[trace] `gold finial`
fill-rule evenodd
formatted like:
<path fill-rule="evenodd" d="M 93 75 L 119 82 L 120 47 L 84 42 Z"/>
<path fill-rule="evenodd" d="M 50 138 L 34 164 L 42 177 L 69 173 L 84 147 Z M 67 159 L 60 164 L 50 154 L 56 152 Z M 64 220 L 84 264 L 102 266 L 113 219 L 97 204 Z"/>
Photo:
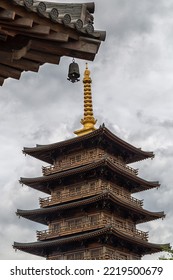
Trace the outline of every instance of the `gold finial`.
<path fill-rule="evenodd" d="M 91 85 L 92 81 L 90 75 L 90 70 L 88 69 L 88 65 L 86 62 L 86 68 L 84 74 L 83 82 L 84 86 L 84 117 L 81 121 L 81 123 L 83 126 L 83 128 L 74 132 L 76 135 L 80 136 L 91 132 L 95 130 L 96 129 L 94 126 L 96 123 L 96 121 L 93 115 L 92 100 Z"/>

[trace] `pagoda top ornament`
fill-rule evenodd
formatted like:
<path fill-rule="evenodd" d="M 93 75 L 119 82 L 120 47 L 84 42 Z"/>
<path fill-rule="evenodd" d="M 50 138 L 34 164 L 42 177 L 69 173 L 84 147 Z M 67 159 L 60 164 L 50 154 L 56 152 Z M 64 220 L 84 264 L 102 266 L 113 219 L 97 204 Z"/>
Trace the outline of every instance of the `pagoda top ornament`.
<path fill-rule="evenodd" d="M 81 119 L 81 123 L 83 126 L 83 128 L 75 131 L 74 133 L 78 136 L 82 136 L 83 135 L 91 132 L 95 130 L 96 130 L 95 125 L 97 121 L 94 117 L 93 111 L 92 100 L 91 84 L 92 82 L 90 75 L 90 70 L 88 69 L 88 65 L 86 62 L 86 68 L 84 72 L 83 85 L 84 83 L 84 117 L 85 118 Z"/>

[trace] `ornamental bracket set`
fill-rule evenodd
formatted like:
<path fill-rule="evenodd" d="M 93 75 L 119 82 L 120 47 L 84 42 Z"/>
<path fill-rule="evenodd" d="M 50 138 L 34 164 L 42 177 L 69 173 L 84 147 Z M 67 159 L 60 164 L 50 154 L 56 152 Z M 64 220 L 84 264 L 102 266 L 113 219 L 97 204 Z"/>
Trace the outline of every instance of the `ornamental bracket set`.
<path fill-rule="evenodd" d="M 92 61 L 97 53 L 101 42 L 105 40 L 106 35 L 106 31 L 98 31 L 94 29 L 94 20 L 93 15 L 95 8 L 95 4 L 91 2 L 92 3 L 65 4 L 61 3 L 29 0 L 7 0 L 9 1 L 0 0 L 0 85 L 2 86 L 5 79 L 9 78 L 20 79 L 21 73 L 24 71 L 31 71 L 38 72 L 40 66 L 46 63 L 59 64 L 61 56 L 67 56 Z"/>

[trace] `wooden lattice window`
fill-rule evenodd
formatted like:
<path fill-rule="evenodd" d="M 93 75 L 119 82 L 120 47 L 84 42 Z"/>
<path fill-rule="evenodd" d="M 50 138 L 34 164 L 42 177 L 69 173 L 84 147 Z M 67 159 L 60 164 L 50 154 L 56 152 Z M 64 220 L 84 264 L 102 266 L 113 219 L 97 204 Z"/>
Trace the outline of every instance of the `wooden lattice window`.
<path fill-rule="evenodd" d="M 56 223 L 52 225 L 52 230 L 58 232 L 60 231 L 60 223 Z"/>
<path fill-rule="evenodd" d="M 99 258 L 101 254 L 101 249 L 93 249 L 90 251 L 91 259 L 99 259 Z"/>
<path fill-rule="evenodd" d="M 70 163 L 73 164 L 75 163 L 75 155 L 74 157 L 70 157 Z"/>
<path fill-rule="evenodd" d="M 95 225 L 98 224 L 99 218 L 99 214 L 96 214 L 89 216 L 89 221 L 91 225 Z"/>
<path fill-rule="evenodd" d="M 77 186 L 69 188 L 69 195 L 71 196 L 75 196 L 76 194 L 80 194 L 81 192 L 81 188 L 83 187 L 79 186 Z"/>
<path fill-rule="evenodd" d="M 87 187 L 86 191 L 91 192 L 95 190 L 96 188 L 96 182 L 91 182 L 89 183 L 88 184 L 88 189 Z"/>
<path fill-rule="evenodd" d="M 77 260 L 84 259 L 84 252 L 74 252 L 76 253 L 67 254 L 67 260 Z"/>
<path fill-rule="evenodd" d="M 76 156 L 76 162 L 80 162 L 81 160 L 81 154 L 77 155 Z"/>
<path fill-rule="evenodd" d="M 76 228 L 81 227 L 82 222 L 82 218 L 75 218 L 77 219 L 72 219 L 67 221 L 67 224 L 68 228 Z"/>

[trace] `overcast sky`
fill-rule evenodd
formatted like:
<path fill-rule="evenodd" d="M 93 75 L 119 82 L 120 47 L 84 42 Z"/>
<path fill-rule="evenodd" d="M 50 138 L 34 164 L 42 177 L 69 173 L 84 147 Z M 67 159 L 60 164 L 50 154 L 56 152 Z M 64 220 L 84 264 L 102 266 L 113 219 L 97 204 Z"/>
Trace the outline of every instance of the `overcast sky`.
<path fill-rule="evenodd" d="M 153 211 L 165 211 L 167 217 L 162 221 L 161 219 L 140 225 L 138 228 L 149 232 L 149 241 L 155 243 L 173 243 L 173 191 L 172 187 L 173 177 L 172 167 L 173 163 L 173 114 L 172 110 L 173 100 L 173 0 L 95 0 L 96 8 L 95 15 L 95 29 L 107 30 L 107 39 L 101 46 L 94 62 L 88 62 L 93 82 L 92 87 L 94 114 L 98 121 L 97 126 L 103 123 L 118 136 L 132 144 L 145 150 L 155 152 L 155 160 L 146 160 L 133 165 L 139 169 L 139 176 L 148 180 L 158 180 L 161 184 L 161 188 L 142 192 L 136 196 L 144 200 L 144 208 Z M 29 72 L 23 73 L 20 80 L 7 79 L 0 89 L 0 179 L 1 196 L 0 211 L 0 259 L 40 259 L 35 256 L 19 251 L 15 252 L 12 248 L 13 241 L 24 242 L 36 241 L 36 230 L 45 229 L 45 227 L 25 219 L 16 217 L 15 212 L 17 208 L 24 209 L 39 208 L 38 198 L 45 195 L 25 186 L 21 186 L 18 181 L 22 177 L 32 177 L 41 176 L 41 166 L 46 164 L 22 154 L 23 146 L 33 147 L 37 144 L 46 144 L 74 137 L 73 131 L 81 127 L 80 120 L 83 116 L 83 82 L 73 84 L 67 81 L 68 66 L 72 58 L 62 58 L 59 66 L 47 64 L 41 67 L 39 73 L 33 73 Z M 82 76 L 85 68 L 85 61 L 78 60 Z M 157 259 L 158 255 L 145 256 L 145 259 Z M 73 0 L 72 2 L 86 2 L 86 0 L 80 1 Z"/>

